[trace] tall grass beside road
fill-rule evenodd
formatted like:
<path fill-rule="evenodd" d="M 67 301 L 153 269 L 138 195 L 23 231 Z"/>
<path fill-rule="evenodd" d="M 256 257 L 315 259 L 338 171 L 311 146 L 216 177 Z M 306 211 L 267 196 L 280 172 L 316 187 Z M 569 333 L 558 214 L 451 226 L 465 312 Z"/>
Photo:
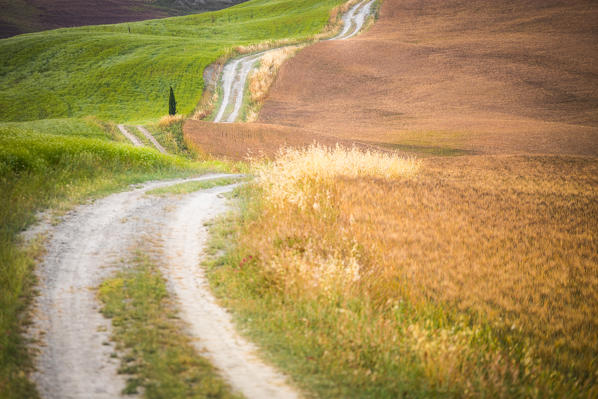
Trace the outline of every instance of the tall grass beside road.
<path fill-rule="evenodd" d="M 163 155 L 154 150 L 136 148 L 112 142 L 91 124 L 84 121 L 80 122 L 79 131 L 88 137 L 77 137 L 73 132 L 65 131 L 63 135 L 40 133 L 39 129 L 45 130 L 59 122 L 46 122 L 38 121 L 25 127 L 21 123 L 17 128 L 11 124 L 0 124 L 0 222 L 0 398 L 36 397 L 36 392 L 26 376 L 30 363 L 24 340 L 20 334 L 27 317 L 21 312 L 26 308 L 34 282 L 33 273 L 34 264 L 33 259 L 42 250 L 39 245 L 23 248 L 18 234 L 34 221 L 36 211 L 48 208 L 65 209 L 92 196 L 96 196 L 125 187 L 129 184 L 154 179 L 197 174 L 210 169 L 225 169 L 220 163 L 196 163 L 175 157 Z"/>
<path fill-rule="evenodd" d="M 238 227 L 219 226 L 219 236 L 228 240 L 215 241 L 214 248 L 227 251 L 209 265 L 210 282 L 252 337 L 303 386 L 323 397 L 537 397 L 594 397 L 598 394 L 597 375 L 598 243 L 598 162 L 594 159 L 570 157 L 465 157 L 414 161 L 341 150 L 327 151 L 316 147 L 306 151 L 285 150 L 272 164 L 256 163 L 257 184 L 246 191 Z"/>

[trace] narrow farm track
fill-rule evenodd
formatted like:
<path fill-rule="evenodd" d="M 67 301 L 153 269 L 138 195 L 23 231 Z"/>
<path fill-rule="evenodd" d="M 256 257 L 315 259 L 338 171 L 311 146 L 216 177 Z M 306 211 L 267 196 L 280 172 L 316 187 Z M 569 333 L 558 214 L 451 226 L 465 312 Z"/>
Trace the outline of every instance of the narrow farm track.
<path fill-rule="evenodd" d="M 343 28 L 339 34 L 330 40 L 345 40 L 354 36 L 362 29 L 367 17 L 371 14 L 373 5 L 375 0 L 368 0 L 355 4 L 343 17 Z"/>
<path fill-rule="evenodd" d="M 36 371 L 32 376 L 43 398 L 119 398 L 125 385 L 125 379 L 118 374 L 118 360 L 111 357 L 114 349 L 110 342 L 110 322 L 99 313 L 100 307 L 94 289 L 115 270 L 119 261 L 127 258 L 146 234 L 157 231 L 164 231 L 164 225 L 175 229 L 176 223 L 171 220 L 170 210 L 179 207 L 182 203 L 167 197 L 148 196 L 144 194 L 147 190 L 177 183 L 185 180 L 176 180 L 167 182 L 152 182 L 130 191 L 114 194 L 87 205 L 80 206 L 67 214 L 61 223 L 48 229 L 49 238 L 44 259 L 37 269 L 39 283 L 37 296 L 33 308 L 33 322 L 28 335 L 37 342 Z M 193 201 L 208 202 L 214 206 L 203 206 L 198 210 L 213 216 L 225 209 L 223 201 L 214 201 L 211 195 L 215 190 L 206 190 L 206 194 L 192 195 Z M 231 175 L 209 175 L 189 180 L 203 180 Z M 195 213 L 194 218 L 205 220 L 207 216 Z M 181 227 L 186 228 L 189 220 Z"/>
<path fill-rule="evenodd" d="M 168 267 L 166 273 L 170 285 L 178 299 L 182 317 L 190 326 L 190 334 L 195 338 L 194 343 L 199 351 L 210 359 L 234 388 L 248 398 L 289 399 L 298 398 L 298 394 L 286 384 L 284 376 L 261 361 L 256 355 L 258 351 L 256 347 L 238 335 L 232 323 L 230 315 L 216 303 L 202 269 L 197 263 L 209 234 L 204 223 L 226 210 L 225 202 L 219 195 L 231 189 L 227 187 L 221 187 L 212 190 L 200 191 L 188 196 L 175 212 L 170 224 L 165 242 Z"/>
<path fill-rule="evenodd" d="M 224 67 L 220 84 L 222 88 L 222 101 L 219 107 L 213 122 L 220 123 L 232 123 L 237 121 L 243 102 L 244 92 L 247 85 L 247 79 L 252 69 L 256 64 L 258 60 L 266 54 L 277 49 L 274 49 L 249 55 L 231 60 Z M 375 0 L 364 0 L 353 6 L 342 18 L 343 23 L 343 27 L 340 34 L 328 40 L 346 40 L 356 35 L 362 28 L 371 12 Z"/>
<path fill-rule="evenodd" d="M 158 149 L 161 153 L 166 154 L 167 152 L 165 149 L 154 137 L 145 127 L 141 126 L 137 126 L 137 129 L 153 144 L 156 149 Z"/>
<path fill-rule="evenodd" d="M 143 145 L 139 139 L 134 135 L 129 132 L 124 125 L 120 124 L 116 126 L 118 127 L 118 128 L 121 132 L 134 146 L 139 147 L 143 147 Z"/>
<path fill-rule="evenodd" d="M 148 130 L 142 126 L 138 125 L 137 128 L 140 133 L 150 141 L 157 150 L 164 154 L 167 153 L 166 149 L 162 146 Z M 121 132 L 134 146 L 139 147 L 144 147 L 144 144 L 133 134 L 131 134 L 123 124 L 118 124 L 118 128 Z"/>

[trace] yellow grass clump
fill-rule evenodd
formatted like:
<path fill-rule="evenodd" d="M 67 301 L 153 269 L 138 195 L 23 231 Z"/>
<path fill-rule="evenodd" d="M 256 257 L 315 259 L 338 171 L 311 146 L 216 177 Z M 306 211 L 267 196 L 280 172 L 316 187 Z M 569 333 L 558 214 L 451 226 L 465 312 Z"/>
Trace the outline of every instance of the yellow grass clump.
<path fill-rule="evenodd" d="M 158 125 L 160 128 L 164 128 L 181 121 L 185 119 L 183 115 L 167 115 L 165 116 L 164 116 L 159 120 Z"/>
<path fill-rule="evenodd" d="M 253 71 L 250 77 L 249 86 L 252 102 L 260 102 L 264 100 L 267 93 L 276 76 L 278 70 L 285 60 L 291 57 L 300 49 L 305 46 L 288 46 L 278 49 L 272 50 L 265 54 L 260 60 L 259 68 Z"/>
<path fill-rule="evenodd" d="M 404 158 L 391 154 L 338 146 L 333 148 L 314 144 L 304 148 L 282 148 L 273 162 L 269 163 L 254 163 L 253 167 L 257 176 L 258 183 L 263 190 L 265 200 L 271 205 L 282 208 L 288 203 L 297 205 L 304 210 L 307 206 L 317 210 L 320 205 L 316 202 L 310 202 L 309 199 L 322 184 L 331 184 L 336 177 L 369 177 L 387 179 L 394 179 L 413 175 L 419 168 L 420 162 L 413 158 Z"/>

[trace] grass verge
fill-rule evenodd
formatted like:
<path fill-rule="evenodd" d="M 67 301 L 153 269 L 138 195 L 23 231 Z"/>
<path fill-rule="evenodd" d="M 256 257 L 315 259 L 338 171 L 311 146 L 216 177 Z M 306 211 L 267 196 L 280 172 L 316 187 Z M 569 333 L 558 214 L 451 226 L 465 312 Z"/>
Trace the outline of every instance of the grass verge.
<path fill-rule="evenodd" d="M 168 186 L 147 191 L 146 194 L 151 195 L 171 195 L 169 194 L 179 195 L 186 194 L 200 190 L 207 189 L 219 186 L 223 186 L 233 184 L 245 180 L 244 178 L 219 178 L 200 181 L 192 181 Z"/>
<path fill-rule="evenodd" d="M 215 226 L 211 252 L 215 257 L 207 264 L 208 276 L 215 291 L 248 334 L 304 388 L 322 397 L 505 397 L 595 397 L 598 392 L 595 361 L 597 350 L 595 309 L 598 304 L 596 227 L 596 161 L 592 159 L 557 157 L 458 157 L 426 160 L 414 174 L 391 177 L 366 165 L 375 164 L 340 156 L 347 169 L 332 167 L 319 156 L 297 152 L 280 156 L 276 162 L 257 168 L 256 185 L 243 188 L 241 214 Z"/>
<path fill-rule="evenodd" d="M 198 155 L 187 143 L 184 137 L 183 130 L 183 125 L 185 121 L 183 117 L 179 115 L 175 116 L 165 116 L 156 124 L 147 125 L 146 127 L 158 142 L 165 148 L 168 153 L 184 157 L 190 159 L 197 159 Z"/>
<path fill-rule="evenodd" d="M 99 296 L 104 305 L 102 311 L 105 316 L 110 318 L 113 326 L 113 338 L 117 343 L 117 349 L 126 351 L 121 358 L 122 364 L 120 372 L 131 375 L 125 389 L 126 394 L 136 393 L 141 386 L 146 398 L 236 398 L 208 361 L 198 356 L 189 338 L 181 332 L 182 326 L 177 321 L 176 311 L 169 298 L 165 282 L 156 264 L 146 255 L 138 254 L 127 268 L 99 286 Z"/>

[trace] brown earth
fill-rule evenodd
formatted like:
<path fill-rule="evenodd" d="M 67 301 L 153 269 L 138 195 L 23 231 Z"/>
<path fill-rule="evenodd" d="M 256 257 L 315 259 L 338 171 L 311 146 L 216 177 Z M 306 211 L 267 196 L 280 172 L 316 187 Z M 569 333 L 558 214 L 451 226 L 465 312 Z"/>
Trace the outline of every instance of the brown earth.
<path fill-rule="evenodd" d="M 379 20 L 365 33 L 351 40 L 322 42 L 304 50 L 284 65 L 261 111 L 259 122 L 295 127 L 325 135 L 384 144 L 418 152 L 441 154 L 446 150 L 458 149 L 480 153 L 530 153 L 598 155 L 598 3 L 591 0 L 522 0 L 493 1 L 433 0 L 424 2 L 412 0 L 385 0 L 381 8 Z"/>
<path fill-rule="evenodd" d="M 315 142 L 328 146 L 340 145 L 349 146 L 355 145 L 363 149 L 373 148 L 372 146 L 350 140 L 327 136 L 304 130 L 291 127 L 268 124 L 254 123 L 247 124 L 241 123 L 215 123 L 193 120 L 188 120 L 184 126 L 185 136 L 192 146 L 207 155 L 235 160 L 240 160 L 250 157 L 273 157 L 281 147 L 304 147 Z"/>
<path fill-rule="evenodd" d="M 23 33 L 66 27 L 128 22 L 151 19 L 219 9 L 224 8 L 243 1 L 244 0 L 189 0 L 185 1 L 177 0 L 146 1 L 140 0 L 0 0 L 0 6 L 3 10 L 0 20 L 0 38 L 7 37 Z"/>

